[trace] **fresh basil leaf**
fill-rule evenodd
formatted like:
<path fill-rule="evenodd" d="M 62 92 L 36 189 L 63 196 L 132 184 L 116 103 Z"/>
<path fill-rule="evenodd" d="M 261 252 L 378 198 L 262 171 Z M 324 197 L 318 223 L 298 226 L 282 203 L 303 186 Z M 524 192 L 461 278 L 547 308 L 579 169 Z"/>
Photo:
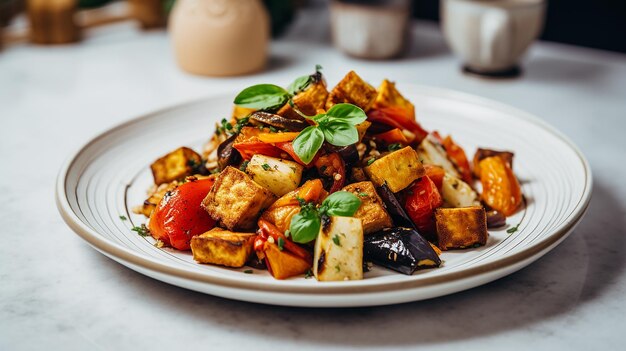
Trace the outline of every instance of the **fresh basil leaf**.
<path fill-rule="evenodd" d="M 285 104 L 289 100 L 290 96 L 289 92 L 279 86 L 270 84 L 260 84 L 258 85 L 250 86 L 239 93 L 235 98 L 234 103 L 240 106 L 261 110 L 265 110 L 279 107 Z"/>
<path fill-rule="evenodd" d="M 319 127 L 323 132 L 326 141 L 331 144 L 337 146 L 347 146 L 356 143 L 359 139 L 357 130 L 355 126 L 338 120 L 327 122 L 323 122 Z"/>
<path fill-rule="evenodd" d="M 350 217 L 354 215 L 361 205 L 361 200 L 357 196 L 350 192 L 344 191 L 338 191 L 328 196 L 321 205 L 327 208 L 326 212 L 328 215 L 339 216 L 345 216 Z"/>
<path fill-rule="evenodd" d="M 289 85 L 287 89 L 290 94 L 295 95 L 302 91 L 304 91 L 309 85 L 312 81 L 312 79 L 310 75 L 305 75 L 307 76 L 303 76 L 299 77 L 293 82 Z"/>
<path fill-rule="evenodd" d="M 366 120 L 367 116 L 363 110 L 357 106 L 351 104 L 345 103 L 341 103 L 333 106 L 326 112 L 326 115 L 332 119 L 339 119 L 343 121 L 354 125 L 359 124 Z"/>
<path fill-rule="evenodd" d="M 319 233 L 321 225 L 321 221 L 317 211 L 303 208 L 300 212 L 292 217 L 289 229 L 293 241 L 299 243 L 307 243 L 316 239 Z"/>
<path fill-rule="evenodd" d="M 314 126 L 309 126 L 300 132 L 298 136 L 294 139 L 293 143 L 293 147 L 294 151 L 298 156 L 300 160 L 307 164 L 311 162 L 317 152 L 321 147 L 324 141 L 324 134 L 318 127 Z"/>

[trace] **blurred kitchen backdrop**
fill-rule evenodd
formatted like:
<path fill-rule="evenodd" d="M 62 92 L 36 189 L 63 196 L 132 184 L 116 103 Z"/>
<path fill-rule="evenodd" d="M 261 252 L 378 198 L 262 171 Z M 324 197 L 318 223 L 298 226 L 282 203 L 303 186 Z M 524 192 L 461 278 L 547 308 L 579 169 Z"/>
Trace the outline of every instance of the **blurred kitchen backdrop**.
<path fill-rule="evenodd" d="M 168 16 L 176 0 L 127 0 L 128 4 L 123 6 L 116 0 L 0 0 L 0 45 L 7 49 L 12 45 L 27 42 L 50 44 L 78 41 L 85 28 L 134 18 L 139 21 L 144 29 L 164 27 Z M 626 0 L 549 0 L 547 4 L 547 12 L 545 18 L 545 27 L 541 32 L 539 39 L 618 52 L 626 52 Z M 330 2 L 357 5 L 365 5 L 376 8 L 379 15 L 384 17 L 384 7 L 399 5 L 403 11 L 410 12 L 412 17 L 440 22 L 442 17 L 440 0 L 346 0 L 342 1 L 314 0 L 262 0 L 263 5 L 267 8 L 271 21 L 271 32 L 274 37 L 279 36 L 289 30 L 289 25 L 298 14 L 300 9 L 313 6 L 328 6 Z M 506 3 L 521 5 L 537 2 L 530 0 L 511 0 L 505 1 L 493 0 L 471 1 L 447 0 L 449 2 L 470 2 L 488 4 Z M 178 0 L 182 2 L 195 3 L 201 2 L 216 8 L 220 6 L 229 6 L 228 1 L 202 0 Z M 367 29 L 357 27 L 351 34 L 355 35 Z M 240 3 L 242 0 L 234 0 L 230 3 Z M 344 14 L 344 20 L 352 15 Z M 372 58 L 382 58 L 386 55 L 380 55 Z M 255 2 L 258 0 L 247 0 L 243 2 Z M 321 30 L 321 28 L 311 28 L 311 30 Z"/>

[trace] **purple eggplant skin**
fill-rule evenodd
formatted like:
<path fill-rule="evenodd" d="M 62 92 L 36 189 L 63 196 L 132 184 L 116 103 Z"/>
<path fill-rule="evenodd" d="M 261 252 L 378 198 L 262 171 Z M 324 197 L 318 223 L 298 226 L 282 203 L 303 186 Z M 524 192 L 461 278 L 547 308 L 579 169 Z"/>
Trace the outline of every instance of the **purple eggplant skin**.
<path fill-rule="evenodd" d="M 251 120 L 265 124 L 276 128 L 281 129 L 292 131 L 301 131 L 310 125 L 303 119 L 301 120 L 287 118 L 274 114 L 262 111 L 258 111 L 251 114 L 250 117 Z"/>
<path fill-rule="evenodd" d="M 230 137 L 224 141 L 219 145 L 217 150 L 218 158 L 218 165 L 221 171 L 228 166 L 237 164 L 241 162 L 242 160 L 241 156 L 237 150 L 233 146 L 235 140 L 237 136 L 236 134 Z"/>
<path fill-rule="evenodd" d="M 439 267 L 441 263 L 441 260 L 428 241 L 421 236 L 417 231 L 411 228 L 396 227 L 394 228 L 386 228 L 375 233 L 368 235 L 364 241 L 364 261 L 369 261 L 381 266 L 388 268 L 407 275 L 412 275 L 416 270 Z"/>
<path fill-rule="evenodd" d="M 385 205 L 387 211 L 391 217 L 395 225 L 401 227 L 408 227 L 416 230 L 417 229 L 414 223 L 406 213 L 404 209 L 398 200 L 396 196 L 386 184 L 376 187 L 377 192 L 382 199 Z"/>
<path fill-rule="evenodd" d="M 341 147 L 334 146 L 329 144 L 326 149 L 330 152 L 334 152 L 338 153 L 345 163 L 347 167 L 351 166 L 355 164 L 359 161 L 359 156 L 358 151 L 356 147 L 356 144 L 352 144 L 347 146 Z"/>

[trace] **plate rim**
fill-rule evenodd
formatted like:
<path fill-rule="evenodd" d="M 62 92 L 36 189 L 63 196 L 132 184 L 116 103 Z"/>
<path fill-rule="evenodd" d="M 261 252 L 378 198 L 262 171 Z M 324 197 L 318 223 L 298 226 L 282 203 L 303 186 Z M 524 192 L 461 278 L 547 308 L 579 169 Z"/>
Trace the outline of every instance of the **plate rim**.
<path fill-rule="evenodd" d="M 309 294 L 339 295 L 350 294 L 357 295 L 414 289 L 433 286 L 462 280 L 509 268 L 546 252 L 555 244 L 564 239 L 574 228 L 583 217 L 590 203 L 593 186 L 592 172 L 589 163 L 582 152 L 567 136 L 545 121 L 533 114 L 504 103 L 472 94 L 451 89 L 414 84 L 400 83 L 403 87 L 407 87 L 414 91 L 480 105 L 506 112 L 513 117 L 536 125 L 566 144 L 577 156 L 583 167 L 585 180 L 583 192 L 575 208 L 569 218 L 551 234 L 540 241 L 513 254 L 460 271 L 418 279 L 367 286 L 358 286 L 344 283 L 338 285 L 320 284 L 305 286 L 283 286 L 262 282 L 196 272 L 173 266 L 137 254 L 131 250 L 108 240 L 82 222 L 71 208 L 67 193 L 68 176 L 78 158 L 93 144 L 127 126 L 145 121 L 169 111 L 203 103 L 207 100 L 232 95 L 225 93 L 211 95 L 201 98 L 180 103 L 137 116 L 113 126 L 91 138 L 71 153 L 62 166 L 56 179 L 55 200 L 57 207 L 64 221 L 75 233 L 98 251 L 112 258 L 168 276 L 226 288 L 261 291 L 267 293 Z"/>

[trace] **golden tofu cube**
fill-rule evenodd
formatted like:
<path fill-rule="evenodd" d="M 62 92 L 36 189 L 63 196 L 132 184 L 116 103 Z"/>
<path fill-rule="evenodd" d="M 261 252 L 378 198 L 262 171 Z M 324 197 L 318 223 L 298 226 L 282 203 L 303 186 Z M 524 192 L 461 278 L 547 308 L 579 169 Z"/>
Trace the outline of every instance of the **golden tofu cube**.
<path fill-rule="evenodd" d="M 185 176 L 192 175 L 197 172 L 198 168 L 202 165 L 202 159 L 200 155 L 191 149 L 186 147 L 181 147 L 154 161 L 155 162 L 150 165 L 155 184 L 158 185 L 171 182 L 175 180 L 184 178 Z"/>
<path fill-rule="evenodd" d="M 408 100 L 404 98 L 396 88 L 395 83 L 388 81 L 386 78 L 381 84 L 378 89 L 378 94 L 375 101 L 373 106 L 374 108 L 395 107 L 401 107 L 408 111 L 413 118 L 415 118 L 415 109 L 413 104 Z"/>
<path fill-rule="evenodd" d="M 329 94 L 324 83 L 321 81 L 316 83 L 313 83 L 307 87 L 304 91 L 297 94 L 293 99 L 294 103 L 300 111 L 308 116 L 312 116 L 316 115 L 318 110 L 323 109 Z M 278 115 L 293 119 L 303 119 L 300 115 L 294 111 L 290 104 L 285 104 L 277 113 Z"/>
<path fill-rule="evenodd" d="M 376 160 L 368 166 L 364 168 L 365 172 L 373 183 L 378 187 L 386 183 L 390 190 L 395 193 L 400 191 L 407 187 L 414 181 L 424 175 L 425 171 L 421 162 L 419 161 L 417 152 L 409 146 L 388 154 L 381 158 Z"/>
<path fill-rule="evenodd" d="M 438 241 L 438 247 L 442 250 L 467 248 L 486 244 L 488 236 L 486 220 L 486 213 L 483 207 L 465 207 L 463 208 L 438 208 L 435 212 L 435 216 Z"/>
<path fill-rule="evenodd" d="M 191 239 L 191 248 L 194 260 L 200 263 L 204 263 L 220 265 L 231 267 L 241 267 L 245 265 L 253 251 L 253 241 L 256 234 L 252 233 L 243 233 L 233 232 L 219 228 L 212 228 L 214 229 L 200 235 L 196 236 Z"/>
<path fill-rule="evenodd" d="M 326 102 L 326 110 L 330 109 L 333 105 L 340 103 L 350 103 L 355 105 L 366 111 L 370 109 L 376 99 L 377 93 L 376 89 L 359 77 L 354 71 L 350 71 L 333 89 L 330 93 Z"/>
<path fill-rule="evenodd" d="M 218 175 L 213 186 L 203 201 L 202 205 L 211 217 L 230 230 L 244 230 L 253 229 L 261 212 L 275 201 L 276 197 L 272 192 L 253 181 L 247 174 L 233 167 L 229 166 Z"/>
<path fill-rule="evenodd" d="M 385 209 L 382 200 L 378 195 L 372 182 L 368 181 L 365 181 L 346 185 L 342 190 L 350 192 L 356 195 L 361 201 L 361 205 L 353 217 L 361 219 L 364 234 L 372 233 L 384 228 L 392 227 L 392 222 L 391 218 Z"/>

